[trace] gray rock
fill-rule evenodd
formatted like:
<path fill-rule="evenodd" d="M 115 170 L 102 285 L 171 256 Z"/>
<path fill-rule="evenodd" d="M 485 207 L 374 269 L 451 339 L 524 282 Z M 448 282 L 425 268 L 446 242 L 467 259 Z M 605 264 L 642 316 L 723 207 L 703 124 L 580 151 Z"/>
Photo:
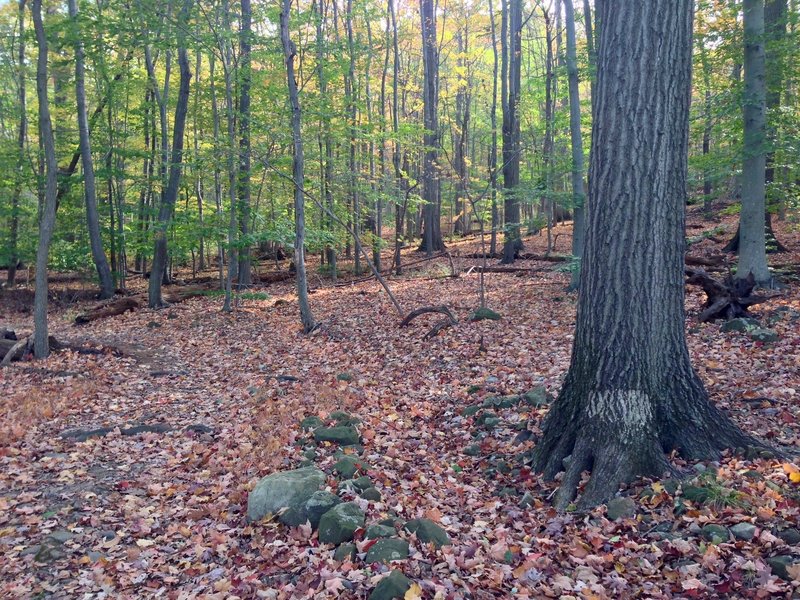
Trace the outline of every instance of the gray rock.
<path fill-rule="evenodd" d="M 775 535 L 789 545 L 800 545 L 800 530 L 794 528 L 790 528 L 775 532 Z"/>
<path fill-rule="evenodd" d="M 401 571 L 393 570 L 388 576 L 380 580 L 380 581 L 369 597 L 369 600 L 385 600 L 402 599 L 412 584 L 411 580 L 406 577 Z"/>
<path fill-rule="evenodd" d="M 462 416 L 468 417 L 473 416 L 481 409 L 482 405 L 478 404 L 474 404 L 476 405 L 472 405 L 465 407 L 462 411 Z"/>
<path fill-rule="evenodd" d="M 362 421 L 360 419 L 344 411 L 338 410 L 330 413 L 330 418 L 336 421 L 337 425 L 341 426 L 354 425 L 358 424 Z"/>
<path fill-rule="evenodd" d="M 750 318 L 734 318 L 723 323 L 720 328 L 720 332 L 729 332 L 733 331 L 740 332 L 745 332 L 751 329 L 759 327 L 759 323 L 756 319 Z"/>
<path fill-rule="evenodd" d="M 480 453 L 480 449 L 479 445 L 475 444 L 466 447 L 463 451 L 464 454 L 470 456 L 478 456 Z"/>
<path fill-rule="evenodd" d="M 289 509 L 281 515 L 281 521 L 298 525 L 304 521 L 294 522 L 302 517 L 302 507 L 320 487 L 325 479 L 325 474 L 314 466 L 291 471 L 274 473 L 261 479 L 248 497 L 247 518 L 250 522 L 259 520 L 270 514 L 276 514 L 283 509 Z"/>
<path fill-rule="evenodd" d="M 397 533 L 395 527 L 381 524 L 373 524 L 368 527 L 365 534 L 366 539 L 386 538 L 394 536 Z"/>
<path fill-rule="evenodd" d="M 365 514 L 356 503 L 342 503 L 334 507 L 324 514 L 320 520 L 319 527 L 319 539 L 320 543 L 324 543 L 337 544 L 352 540 L 356 530 L 363 526 L 365 519 Z"/>
<path fill-rule="evenodd" d="M 357 490 L 362 491 L 372 486 L 372 482 L 368 476 L 362 476 L 353 480 L 353 485 Z"/>
<path fill-rule="evenodd" d="M 340 458 L 333 468 L 335 472 L 339 474 L 342 478 L 349 479 L 353 477 L 357 471 L 366 471 L 369 467 L 359 457 L 351 455 L 345 455 Z"/>
<path fill-rule="evenodd" d="M 315 416 L 310 416 L 303 419 L 300 423 L 301 428 L 304 430 L 308 430 L 315 429 L 324 425 L 323 421 L 319 417 Z"/>
<path fill-rule="evenodd" d="M 529 508 L 533 506 L 535 502 L 533 494 L 529 492 L 525 492 L 518 505 L 522 508 Z"/>
<path fill-rule="evenodd" d="M 62 544 L 66 542 L 75 537 L 75 534 L 66 530 L 57 530 L 52 532 L 47 536 L 48 540 L 52 540 L 52 541 L 57 543 Z"/>
<path fill-rule="evenodd" d="M 706 524 L 701 530 L 702 537 L 711 543 L 716 544 L 729 541 L 730 531 L 724 526 L 713 524 Z"/>
<path fill-rule="evenodd" d="M 763 328 L 758 328 L 750 332 L 750 336 L 752 340 L 760 342 L 769 343 L 777 341 L 780 338 L 777 332 L 771 329 Z"/>
<path fill-rule="evenodd" d="M 314 493 L 306 502 L 303 507 L 303 512 L 304 522 L 307 519 L 315 530 L 318 527 L 322 516 L 332 508 L 340 503 L 341 499 L 336 495 L 326 491 L 321 490 Z"/>
<path fill-rule="evenodd" d="M 374 502 L 379 502 L 382 498 L 381 492 L 374 487 L 369 487 L 361 492 L 360 496 L 365 499 Z"/>
<path fill-rule="evenodd" d="M 484 320 L 500 320 L 502 315 L 490 309 L 483 307 L 481 307 L 472 312 L 469 317 L 469 320 L 474 322 Z"/>
<path fill-rule="evenodd" d="M 738 540 L 749 541 L 754 538 L 756 530 L 756 526 L 751 523 L 745 522 L 734 524 L 730 529 L 731 534 Z"/>
<path fill-rule="evenodd" d="M 365 560 L 367 564 L 376 563 L 386 563 L 397 560 L 404 560 L 408 558 L 409 554 L 409 545 L 407 541 L 399 538 L 382 538 L 372 545 L 368 551 Z"/>
<path fill-rule="evenodd" d="M 791 581 L 792 579 L 788 572 L 788 568 L 800 564 L 800 558 L 787 555 L 781 555 L 765 559 L 771 569 L 773 574 L 787 581 Z"/>
<path fill-rule="evenodd" d="M 405 530 L 416 535 L 419 540 L 424 543 L 433 543 L 435 547 L 439 547 L 452 544 L 449 536 L 445 530 L 431 520 L 422 518 L 409 521 L 403 526 Z"/>
<path fill-rule="evenodd" d="M 607 503 L 607 508 L 606 515 L 609 520 L 614 521 L 624 518 L 628 518 L 633 517 L 636 513 L 636 504 L 634 500 L 628 497 L 616 497 Z"/>
<path fill-rule="evenodd" d="M 348 560 L 353 560 L 356 555 L 356 548 L 355 544 L 351 543 L 344 543 L 338 546 L 334 554 L 334 560 L 341 562 Z"/>
<path fill-rule="evenodd" d="M 552 396 L 547 391 L 545 387 L 540 385 L 533 388 L 529 391 L 522 395 L 522 399 L 527 404 L 536 407 L 548 405 L 552 402 Z"/>
<path fill-rule="evenodd" d="M 344 446 L 360 444 L 360 437 L 358 432 L 353 426 L 337 426 L 335 427 L 321 427 L 314 430 L 314 437 L 317 442 L 330 442 Z"/>
<path fill-rule="evenodd" d="M 317 457 L 316 452 L 314 449 L 308 449 L 303 452 L 303 456 L 306 460 L 310 461 L 314 461 Z"/>

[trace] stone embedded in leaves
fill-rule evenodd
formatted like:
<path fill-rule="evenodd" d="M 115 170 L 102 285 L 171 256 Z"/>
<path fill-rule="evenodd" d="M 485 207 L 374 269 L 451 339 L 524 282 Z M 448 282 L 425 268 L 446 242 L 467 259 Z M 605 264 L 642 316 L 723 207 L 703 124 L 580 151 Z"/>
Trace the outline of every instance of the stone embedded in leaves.
<path fill-rule="evenodd" d="M 338 544 L 344 542 L 352 540 L 356 530 L 363 526 L 365 519 L 365 514 L 356 503 L 343 503 L 334 507 L 324 514 L 320 520 L 319 525 L 319 534 L 318 536 L 320 543 Z"/>
<path fill-rule="evenodd" d="M 315 429 L 324 425 L 323 421 L 319 417 L 315 416 L 310 416 L 303 419 L 300 423 L 301 428 L 304 430 L 308 430 Z"/>
<path fill-rule="evenodd" d="M 738 332 L 746 332 L 755 328 L 759 327 L 759 323 L 756 319 L 750 318 L 735 318 L 727 321 L 720 326 L 720 331 L 724 333 L 733 331 Z"/>
<path fill-rule="evenodd" d="M 354 425 L 358 424 L 362 421 L 358 418 L 344 411 L 338 410 L 333 412 L 329 415 L 330 419 L 335 421 L 337 425 L 341 426 Z"/>
<path fill-rule="evenodd" d="M 303 516 L 309 521 L 312 527 L 316 529 L 319 525 L 322 516 L 332 508 L 342 502 L 341 499 L 331 492 L 321 490 L 314 493 L 306 502 L 303 508 Z"/>
<path fill-rule="evenodd" d="M 361 497 L 365 499 L 370 501 L 377 502 L 381 500 L 382 496 L 380 492 L 374 487 L 369 487 L 361 492 Z"/>
<path fill-rule="evenodd" d="M 335 464 L 333 468 L 335 472 L 345 479 L 349 479 L 353 477 L 357 471 L 361 470 L 362 472 L 367 470 L 368 466 L 356 456 L 346 455 L 340 458 Z"/>
<path fill-rule="evenodd" d="M 787 555 L 781 555 L 765 559 L 771 569 L 773 574 L 785 580 L 789 581 L 793 580 L 788 571 L 789 568 L 800 564 L 800 557 L 795 557 Z"/>
<path fill-rule="evenodd" d="M 480 446 L 476 444 L 472 444 L 472 445 L 466 447 L 463 451 L 464 454 L 470 456 L 478 456 L 480 453 Z"/>
<path fill-rule="evenodd" d="M 314 437 L 317 442 L 331 442 L 344 446 L 360 444 L 360 437 L 358 432 L 353 426 L 337 426 L 335 427 L 321 427 L 314 430 Z"/>
<path fill-rule="evenodd" d="M 325 474 L 320 470 L 314 467 L 306 467 L 292 471 L 280 472 L 269 475 L 260 480 L 248 497 L 247 518 L 250 522 L 259 520 L 270 514 L 276 514 L 284 509 L 289 509 L 280 516 L 281 523 L 296 526 L 305 521 L 301 521 L 304 503 L 318 490 L 325 480 Z"/>
<path fill-rule="evenodd" d="M 729 541 L 730 533 L 726 527 L 714 524 L 709 524 L 702 527 L 701 534 L 703 538 L 712 543 L 716 544 Z"/>
<path fill-rule="evenodd" d="M 353 560 L 356 555 L 356 548 L 355 544 L 351 543 L 344 543 L 337 547 L 336 551 L 334 553 L 334 560 L 341 562 L 348 560 Z"/>
<path fill-rule="evenodd" d="M 756 530 L 756 526 L 751 523 L 745 522 L 734 524 L 730 529 L 730 531 L 736 539 L 747 541 L 749 541 L 754 538 Z"/>
<path fill-rule="evenodd" d="M 536 386 L 529 391 L 522 395 L 522 398 L 528 405 L 536 407 L 548 405 L 552 402 L 552 396 L 549 394 L 544 386 Z"/>
<path fill-rule="evenodd" d="M 395 527 L 381 524 L 373 524 L 368 527 L 365 534 L 366 539 L 386 538 L 394 536 L 396 533 Z"/>
<path fill-rule="evenodd" d="M 401 571 L 393 570 L 388 576 L 380 580 L 380 581 L 369 597 L 369 600 L 385 600 L 402 599 L 412 584 L 411 580 L 406 577 Z"/>
<path fill-rule="evenodd" d="M 396 560 L 404 560 L 408 558 L 409 554 L 409 545 L 407 541 L 399 538 L 382 538 L 373 544 L 368 551 L 365 560 L 366 563 L 387 563 Z"/>
<path fill-rule="evenodd" d="M 626 497 L 617 497 L 608 502 L 607 505 L 606 515 L 609 520 L 614 521 L 620 519 L 633 517 L 636 513 L 636 503 L 632 498 Z"/>
<path fill-rule="evenodd" d="M 372 487 L 372 482 L 368 476 L 362 476 L 354 480 L 353 479 L 353 484 L 357 490 L 361 491 L 365 490 L 370 487 Z"/>
<path fill-rule="evenodd" d="M 403 526 L 405 530 L 416 535 L 419 540 L 424 543 L 433 543 L 437 548 L 446 545 L 451 545 L 452 543 L 449 536 L 445 530 L 431 520 L 422 518 L 409 521 Z"/>
<path fill-rule="evenodd" d="M 472 312 L 469 317 L 469 320 L 474 322 L 484 320 L 500 320 L 502 315 L 490 309 L 483 307 L 481 307 Z"/>
<path fill-rule="evenodd" d="M 750 334 L 751 339 L 755 341 L 767 343 L 778 341 L 779 337 L 776 331 L 766 328 L 758 328 L 751 331 Z"/>
<path fill-rule="evenodd" d="M 710 492 L 707 488 L 690 485 L 685 485 L 682 489 L 682 496 L 687 500 L 697 503 L 705 503 L 710 497 Z"/>
<path fill-rule="evenodd" d="M 790 528 L 779 531 L 773 533 L 782 540 L 787 544 L 790 545 L 800 545 L 800 530 L 794 528 Z"/>

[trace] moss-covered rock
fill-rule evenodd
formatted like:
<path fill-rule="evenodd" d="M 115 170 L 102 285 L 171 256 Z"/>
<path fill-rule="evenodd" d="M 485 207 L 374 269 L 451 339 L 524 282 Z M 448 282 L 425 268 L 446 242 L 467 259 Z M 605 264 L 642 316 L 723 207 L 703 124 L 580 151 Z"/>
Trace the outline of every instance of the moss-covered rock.
<path fill-rule="evenodd" d="M 277 514 L 283 510 L 279 520 L 287 525 L 296 526 L 305 521 L 303 517 L 303 506 L 320 487 L 325 479 L 325 474 L 314 466 L 291 471 L 281 472 L 272 474 L 261 479 L 248 497 L 247 515 L 248 521 L 257 521 L 269 514 Z"/>
<path fill-rule="evenodd" d="M 407 541 L 399 538 L 380 538 L 369 549 L 365 558 L 365 563 L 387 563 L 397 560 L 404 560 L 408 558 L 409 554 L 409 545 Z"/>
<path fill-rule="evenodd" d="M 365 514 L 356 503 L 342 503 L 334 507 L 325 513 L 320 519 L 318 536 L 320 543 L 338 544 L 352 540 L 356 530 L 363 526 L 365 519 Z"/>
<path fill-rule="evenodd" d="M 485 307 L 480 307 L 471 313 L 468 320 L 475 322 L 483 320 L 501 320 L 501 315 L 497 312 L 492 310 Z"/>
<path fill-rule="evenodd" d="M 404 525 L 404 529 L 410 533 L 414 533 L 421 542 L 426 543 L 433 543 L 437 548 L 446 545 L 451 545 L 452 543 L 448 534 L 444 529 L 429 519 L 422 518 L 409 521 Z"/>
<path fill-rule="evenodd" d="M 369 600 L 387 600 L 402 599 L 412 584 L 411 580 L 406 577 L 401 571 L 393 570 L 388 576 L 380 580 L 380 581 L 369 597 Z"/>
<path fill-rule="evenodd" d="M 360 440 L 359 434 L 356 428 L 351 426 L 337 426 L 333 427 L 321 427 L 314 430 L 314 437 L 317 442 L 329 442 L 345 446 L 359 444 Z"/>

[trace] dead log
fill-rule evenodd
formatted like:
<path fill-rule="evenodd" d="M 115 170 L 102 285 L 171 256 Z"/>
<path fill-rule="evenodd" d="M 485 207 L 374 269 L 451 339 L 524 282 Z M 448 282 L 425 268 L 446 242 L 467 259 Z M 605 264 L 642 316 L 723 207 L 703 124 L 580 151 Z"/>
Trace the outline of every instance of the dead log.
<path fill-rule="evenodd" d="M 18 343 L 18 340 L 13 340 L 2 338 L 0 341 L 0 359 L 2 359 L 8 352 L 10 350 Z"/>
<path fill-rule="evenodd" d="M 164 296 L 164 300 L 169 304 L 177 304 L 192 298 L 203 296 L 207 295 L 209 291 L 218 287 L 218 283 L 215 282 L 213 285 L 208 284 L 198 286 L 182 287 L 172 290 Z"/>
<path fill-rule="evenodd" d="M 535 260 L 549 262 L 567 262 L 574 258 L 570 255 L 550 254 L 540 255 L 531 253 L 527 253 L 519 256 L 518 258 L 522 260 Z"/>
<path fill-rule="evenodd" d="M 431 306 L 421 307 L 410 312 L 401 322 L 400 327 L 407 327 L 413 319 L 424 314 L 437 313 L 443 314 L 447 317 L 436 324 L 428 331 L 424 337 L 426 340 L 435 337 L 441 331 L 446 328 L 456 325 L 458 322 L 455 316 L 449 308 L 443 304 L 439 306 Z"/>
<path fill-rule="evenodd" d="M 728 258 L 723 254 L 715 255 L 707 257 L 687 255 L 685 257 L 685 264 L 689 266 L 696 266 L 712 268 L 722 268 L 728 266 Z"/>
<path fill-rule="evenodd" d="M 4 354 L 1 362 L 0 360 L 0 367 L 6 366 L 13 361 L 19 360 L 24 356 L 32 351 L 33 347 L 33 336 L 29 336 L 15 342 L 13 346 L 9 347 Z"/>
<path fill-rule="evenodd" d="M 749 307 L 766 301 L 770 298 L 753 294 L 756 284 L 752 273 L 745 279 L 734 279 L 731 275 L 722 281 L 716 280 L 704 270 L 686 267 L 687 283 L 700 286 L 706 294 L 707 299 L 698 318 L 699 322 L 708 322 L 720 319 L 729 320 L 735 318 L 750 316 Z"/>
<path fill-rule="evenodd" d="M 267 283 L 265 284 L 277 283 L 291 280 L 295 278 L 295 273 L 291 271 L 272 271 L 258 274 L 257 279 L 259 283 Z"/>
<path fill-rule="evenodd" d="M 88 311 L 77 316 L 73 322 L 77 325 L 88 323 L 97 320 L 114 316 L 120 315 L 129 310 L 134 310 L 139 307 L 138 301 L 133 298 L 127 297 L 112 302 L 99 305 Z"/>

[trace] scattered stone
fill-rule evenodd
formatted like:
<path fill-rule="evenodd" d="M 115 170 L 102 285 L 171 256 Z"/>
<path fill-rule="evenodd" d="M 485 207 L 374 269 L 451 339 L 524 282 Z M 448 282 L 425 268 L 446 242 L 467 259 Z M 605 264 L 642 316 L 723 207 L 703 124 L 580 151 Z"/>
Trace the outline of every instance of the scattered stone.
<path fill-rule="evenodd" d="M 361 497 L 367 500 L 374 502 L 379 502 L 382 498 L 381 492 L 374 487 L 370 487 L 361 492 Z"/>
<path fill-rule="evenodd" d="M 397 533 L 395 527 L 382 524 L 373 524 L 368 527 L 365 534 L 365 539 L 371 539 L 386 538 L 394 536 Z"/>
<path fill-rule="evenodd" d="M 402 599 L 412 584 L 411 580 L 406 577 L 401 571 L 393 570 L 388 576 L 380 580 L 380 581 L 369 597 L 369 600 L 385 600 Z"/>
<path fill-rule="evenodd" d="M 788 568 L 800 564 L 800 559 L 796 557 L 787 555 L 781 555 L 765 559 L 771 569 L 773 574 L 787 581 L 793 580 L 788 571 Z"/>
<path fill-rule="evenodd" d="M 356 503 L 342 503 L 334 507 L 325 513 L 321 518 L 319 524 L 319 539 L 320 543 L 338 544 L 344 542 L 352 540 L 356 530 L 363 526 L 365 519 L 365 514 Z"/>
<path fill-rule="evenodd" d="M 518 505 L 522 508 L 529 508 L 533 506 L 535 502 L 533 494 L 529 492 L 525 492 Z"/>
<path fill-rule="evenodd" d="M 690 485 L 685 485 L 682 489 L 682 494 L 683 498 L 695 503 L 702 503 L 707 502 L 710 497 L 710 493 L 709 490 L 703 487 Z"/>
<path fill-rule="evenodd" d="M 368 476 L 362 476 L 353 480 L 353 484 L 357 490 L 362 491 L 367 489 L 372 486 L 372 482 Z"/>
<path fill-rule="evenodd" d="M 184 431 L 199 434 L 203 434 L 214 435 L 214 430 L 210 427 L 203 424 L 198 423 L 196 424 L 191 424 L 185 427 Z"/>
<path fill-rule="evenodd" d="M 75 537 L 75 534 L 66 530 L 57 530 L 52 532 L 47 536 L 47 540 L 62 544 L 66 542 Z"/>
<path fill-rule="evenodd" d="M 330 442 L 344 446 L 360 444 L 360 437 L 358 432 L 353 426 L 337 426 L 335 427 L 319 427 L 314 430 L 314 437 L 317 442 Z"/>
<path fill-rule="evenodd" d="M 115 538 L 117 533 L 113 530 L 104 530 L 98 532 L 98 536 L 105 540 L 110 540 Z"/>
<path fill-rule="evenodd" d="M 482 385 L 472 384 L 474 385 L 470 385 L 467 389 L 467 394 L 473 394 L 481 390 L 483 386 Z"/>
<path fill-rule="evenodd" d="M 386 563 L 397 560 L 404 560 L 408 558 L 409 554 L 409 545 L 407 541 L 399 538 L 387 538 L 379 539 L 370 547 L 365 558 L 365 562 L 369 564 L 374 563 Z"/>
<path fill-rule="evenodd" d="M 465 407 L 462 411 L 462 416 L 469 417 L 474 416 L 481 409 L 481 405 L 475 404 L 477 405 L 472 405 Z"/>
<path fill-rule="evenodd" d="M 524 402 L 531 406 L 538 407 L 548 405 L 552 402 L 553 398 L 547 391 L 545 387 L 540 385 L 533 388 L 521 396 Z"/>
<path fill-rule="evenodd" d="M 724 526 L 713 524 L 706 524 L 701 530 L 702 537 L 713 544 L 717 544 L 728 541 L 730 536 L 729 530 Z"/>
<path fill-rule="evenodd" d="M 315 429 L 324 425 L 323 421 L 317 416 L 310 416 L 303 419 L 300 423 L 301 428 L 304 430 L 311 430 Z"/>
<path fill-rule="evenodd" d="M 336 379 L 339 381 L 343 381 L 347 382 L 352 381 L 354 377 L 351 373 L 347 372 L 344 372 L 337 374 Z"/>
<path fill-rule="evenodd" d="M 773 342 L 778 341 L 779 337 L 778 333 L 774 330 L 766 328 L 758 328 L 750 332 L 750 336 L 752 340 L 765 343 L 769 343 Z"/>
<path fill-rule="evenodd" d="M 751 329 L 759 327 L 759 323 L 756 319 L 750 318 L 734 318 L 723 323 L 720 328 L 720 331 L 724 333 L 733 331 L 738 332 L 746 332 Z"/>
<path fill-rule="evenodd" d="M 248 497 L 247 516 L 248 522 L 257 521 L 270 514 L 275 514 L 284 509 L 289 509 L 281 515 L 281 521 L 290 524 L 302 517 L 303 506 L 320 487 L 325 479 L 325 474 L 320 470 L 314 467 L 307 467 L 296 470 L 276 473 L 267 476 L 260 480 Z M 298 525 L 305 521 L 299 521 L 294 526 Z"/>
<path fill-rule="evenodd" d="M 343 479 L 351 479 L 358 470 L 366 471 L 369 467 L 356 456 L 350 455 L 343 455 L 333 467 L 334 472 L 338 473 Z"/>
<path fill-rule="evenodd" d="M 616 497 L 607 503 L 606 515 L 609 520 L 614 521 L 624 518 L 628 518 L 633 517 L 636 513 L 636 503 L 632 498 L 626 497 Z"/>
<path fill-rule="evenodd" d="M 310 461 L 314 461 L 317 457 L 316 452 L 313 448 L 308 448 L 310 449 L 306 449 L 303 453 L 303 457 L 307 460 Z"/>
<path fill-rule="evenodd" d="M 480 307 L 471 313 L 468 320 L 475 322 L 483 320 L 500 320 L 502 315 L 490 309 L 484 307 Z"/>
<path fill-rule="evenodd" d="M 337 547 L 334 553 L 334 560 L 341 562 L 348 560 L 354 560 L 356 555 L 356 548 L 355 544 L 351 543 L 344 543 Z"/>
<path fill-rule="evenodd" d="M 759 481 L 764 479 L 764 475 L 758 471 L 754 470 L 747 470 L 749 471 L 745 471 L 744 476 Z"/>
<path fill-rule="evenodd" d="M 322 516 L 341 502 L 340 498 L 331 492 L 320 490 L 315 492 L 305 503 L 303 509 L 303 517 L 309 521 L 312 527 L 316 529 L 319 525 Z"/>
<path fill-rule="evenodd" d="M 405 524 L 404 529 L 410 533 L 414 533 L 421 542 L 426 543 L 433 543 L 435 547 L 439 547 L 452 544 L 449 536 L 445 530 L 429 519 L 422 518 L 409 521 Z"/>
<path fill-rule="evenodd" d="M 742 522 L 734 525 L 730 528 L 730 532 L 737 540 L 749 541 L 753 539 L 756 531 L 756 526 L 748 522 Z"/>
<path fill-rule="evenodd" d="M 794 528 L 790 528 L 775 532 L 775 535 L 789 545 L 800 545 L 800 530 Z"/>
<path fill-rule="evenodd" d="M 330 419 L 336 421 L 337 425 L 341 426 L 354 425 L 358 424 L 362 421 L 356 417 L 351 415 L 344 411 L 339 410 L 333 411 L 330 415 Z"/>
<path fill-rule="evenodd" d="M 480 453 L 480 446 L 476 444 L 472 444 L 472 445 L 467 446 L 463 451 L 464 454 L 470 456 L 478 456 Z"/>

